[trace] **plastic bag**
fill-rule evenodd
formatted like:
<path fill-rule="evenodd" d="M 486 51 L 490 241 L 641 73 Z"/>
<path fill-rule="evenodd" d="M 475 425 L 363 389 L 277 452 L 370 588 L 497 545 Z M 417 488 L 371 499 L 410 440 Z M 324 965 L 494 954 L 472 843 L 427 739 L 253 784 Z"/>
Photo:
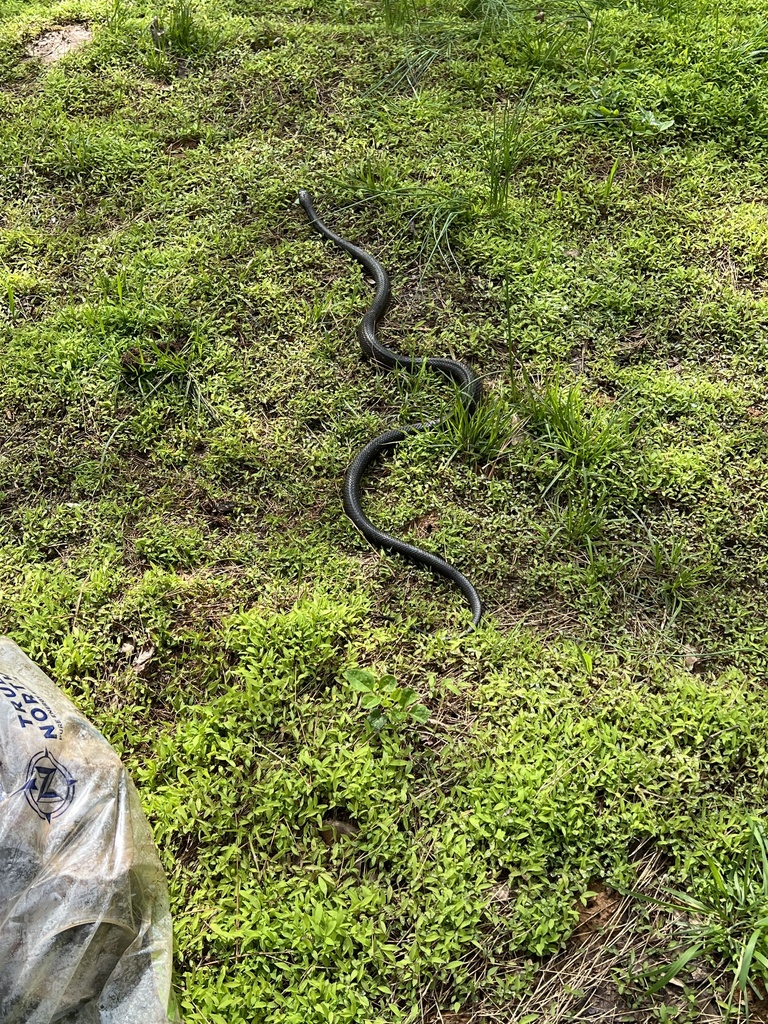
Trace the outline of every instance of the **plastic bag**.
<path fill-rule="evenodd" d="M 166 1024 L 177 1019 L 171 1007 L 172 932 L 165 878 L 133 784 L 109 743 L 12 641 L 0 637 L 0 1024 Z"/>

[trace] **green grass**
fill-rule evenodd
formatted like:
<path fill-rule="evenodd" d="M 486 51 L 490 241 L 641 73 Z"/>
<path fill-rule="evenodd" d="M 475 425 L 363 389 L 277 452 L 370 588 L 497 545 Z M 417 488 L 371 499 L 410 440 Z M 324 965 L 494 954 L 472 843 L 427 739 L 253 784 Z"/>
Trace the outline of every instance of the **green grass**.
<path fill-rule="evenodd" d="M 755 996 L 763 1000 L 768 979 L 768 847 L 763 826 L 755 818 L 747 819 L 748 835 L 746 850 L 738 850 L 723 870 L 706 850 L 700 851 L 708 869 L 695 894 L 671 891 L 660 905 L 677 913 L 683 920 L 684 949 L 673 963 L 664 969 L 662 975 L 652 986 L 652 991 L 659 991 L 695 959 L 705 957 L 717 964 L 723 961 L 732 967 L 733 977 L 726 1005 L 726 1017 L 738 1012 L 743 1004 L 745 1015 L 749 1019 L 749 998 Z"/>
<path fill-rule="evenodd" d="M 138 784 L 170 881 L 176 927 L 178 996 L 188 1023 L 346 1024 L 514 1018 L 515 1006 L 572 936 L 582 899 L 596 881 L 632 892 L 639 849 L 662 858 L 671 886 L 721 913 L 715 882 L 767 809 L 766 588 L 768 581 L 768 217 L 765 204 L 768 113 L 766 1 L 669 0 L 541 4 L 327 0 L 156 2 L 149 0 L 5 0 L 0 30 L 0 625 L 66 689 L 121 753 Z M 464 638 L 469 614 L 450 585 L 366 547 L 341 512 L 342 473 L 360 447 L 385 426 L 439 416 L 455 398 L 440 378 L 385 376 L 361 361 L 353 331 L 370 294 L 357 268 L 312 233 L 294 199 L 307 186 L 328 223 L 381 258 L 392 274 L 395 299 L 382 333 L 391 346 L 418 355 L 456 355 L 482 374 L 489 398 L 476 414 L 412 439 L 370 480 L 365 502 L 373 520 L 453 561 L 478 587 L 488 608 L 484 627 Z M 93 42 L 49 68 L 25 57 L 25 45 L 48 25 L 88 21 Z M 721 996 L 740 1006 L 746 932 L 709 931 L 699 944 L 727 976 Z M 763 920 L 759 870 L 749 900 L 748 922 Z M 647 995 L 663 1020 L 675 990 Z"/>

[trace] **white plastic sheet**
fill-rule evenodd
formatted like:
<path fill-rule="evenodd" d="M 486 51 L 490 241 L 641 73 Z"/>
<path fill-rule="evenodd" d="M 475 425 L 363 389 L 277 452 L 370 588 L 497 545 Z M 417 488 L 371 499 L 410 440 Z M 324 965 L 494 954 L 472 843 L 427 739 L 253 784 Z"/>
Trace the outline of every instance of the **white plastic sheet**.
<path fill-rule="evenodd" d="M 177 1019 L 170 1006 L 172 934 L 166 883 L 152 837 L 130 777 L 105 739 L 12 641 L 0 637 L 0 1024 L 166 1024 Z"/>

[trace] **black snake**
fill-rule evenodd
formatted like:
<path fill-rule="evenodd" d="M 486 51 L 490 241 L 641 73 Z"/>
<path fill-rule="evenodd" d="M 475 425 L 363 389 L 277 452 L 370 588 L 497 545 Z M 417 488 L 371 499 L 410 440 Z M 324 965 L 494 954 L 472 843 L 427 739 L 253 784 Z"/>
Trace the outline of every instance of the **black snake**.
<path fill-rule="evenodd" d="M 482 396 L 481 382 L 469 367 L 453 359 L 404 356 L 386 347 L 377 339 L 376 328 L 388 308 L 391 296 L 389 279 L 385 270 L 374 257 L 330 230 L 317 216 L 311 196 L 306 190 L 299 190 L 298 200 L 308 217 L 313 228 L 356 260 L 375 282 L 375 292 L 373 300 L 358 326 L 357 335 L 363 353 L 376 364 L 389 370 L 400 368 L 416 374 L 423 368 L 434 371 L 459 385 L 462 404 L 469 415 L 475 410 Z M 361 505 L 361 482 L 366 469 L 379 457 L 392 453 L 396 447 L 409 436 L 434 428 L 444 421 L 432 421 L 386 431 L 369 442 L 356 457 L 347 470 L 344 483 L 343 502 L 345 513 L 360 532 L 374 547 L 396 553 L 412 561 L 426 566 L 455 583 L 468 600 L 473 616 L 473 625 L 478 625 L 482 615 L 482 604 L 476 589 L 462 573 L 442 558 L 393 537 L 375 527 L 365 515 Z"/>

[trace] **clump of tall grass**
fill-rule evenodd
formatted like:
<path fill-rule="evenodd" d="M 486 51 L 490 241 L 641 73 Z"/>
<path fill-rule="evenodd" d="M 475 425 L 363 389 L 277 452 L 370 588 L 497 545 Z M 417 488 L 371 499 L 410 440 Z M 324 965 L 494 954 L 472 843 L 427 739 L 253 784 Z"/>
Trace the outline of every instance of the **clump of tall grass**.
<path fill-rule="evenodd" d="M 470 191 L 458 189 L 449 194 L 445 194 L 432 190 L 426 194 L 414 212 L 414 219 L 425 224 L 424 235 L 419 254 L 423 264 L 427 269 L 436 257 L 440 256 L 445 264 L 460 269 L 451 244 L 452 236 L 461 225 L 471 220 L 476 209 L 476 200 Z"/>
<path fill-rule="evenodd" d="M 440 23 L 426 22 L 416 20 L 403 22 L 397 26 L 402 35 L 403 45 L 403 55 L 391 72 L 376 82 L 375 86 L 370 90 L 370 94 L 378 94 L 382 92 L 393 93 L 405 85 L 416 92 L 430 70 L 437 65 L 449 59 L 457 42 L 466 41 L 467 33 L 458 32 L 455 27 Z"/>
<path fill-rule="evenodd" d="M 580 382 L 566 379 L 560 372 L 545 382 L 535 382 L 524 366 L 512 368 L 512 400 L 525 426 L 530 449 L 528 455 L 528 466 L 541 481 L 541 500 L 546 504 L 552 520 L 549 541 L 560 538 L 569 544 L 589 544 L 599 539 L 618 510 L 617 502 L 635 487 L 628 483 L 628 468 L 633 462 L 633 449 L 637 430 L 624 410 L 616 407 L 600 405 L 586 395 Z"/>
<path fill-rule="evenodd" d="M 526 419 L 529 431 L 535 436 L 538 445 L 556 457 L 562 468 L 559 475 L 596 469 L 612 461 L 620 460 L 632 445 L 635 432 L 625 411 L 613 407 L 589 406 L 581 384 L 577 381 L 567 383 L 561 374 L 537 386 L 526 372 L 520 380 L 515 381 L 517 401 Z"/>
<path fill-rule="evenodd" d="M 383 0 L 382 7 L 383 18 L 385 23 L 388 28 L 401 28 L 412 23 L 417 20 L 418 14 L 414 0 Z"/>
<path fill-rule="evenodd" d="M 486 163 L 488 186 L 487 207 L 492 212 L 499 212 L 507 206 L 512 174 L 522 162 L 530 146 L 530 137 L 526 132 L 527 110 L 526 97 L 517 104 L 506 104 L 494 114 L 490 131 L 483 140 L 483 145 Z"/>
<path fill-rule="evenodd" d="M 220 27 L 212 25 L 198 14 L 189 0 L 176 0 L 163 15 L 156 15 L 149 26 L 147 42 L 144 49 L 144 58 L 150 72 L 162 76 L 171 72 L 179 61 L 185 61 L 218 51 L 224 40 L 224 32 Z"/>
<path fill-rule="evenodd" d="M 711 560 L 697 555 L 690 551 L 686 539 L 679 537 L 661 539 L 648 530 L 648 547 L 646 553 L 646 562 L 651 568 L 651 578 L 659 586 L 665 605 L 668 621 L 674 622 L 681 610 L 693 600 L 697 588 L 711 579 L 713 568 Z"/>
<path fill-rule="evenodd" d="M 471 412 L 466 408 L 461 396 L 457 393 L 448 414 L 441 424 L 436 436 L 436 443 L 441 449 L 450 451 L 449 462 L 456 457 L 463 457 L 478 467 L 487 468 L 497 463 L 510 453 L 520 436 L 522 425 L 516 411 L 502 395 L 491 393 Z"/>
<path fill-rule="evenodd" d="M 707 869 L 692 887 L 692 893 L 671 889 L 666 890 L 665 898 L 651 901 L 676 915 L 681 935 L 676 958 L 671 964 L 652 973 L 651 993 L 656 993 L 684 972 L 698 958 L 725 968 L 732 978 L 725 1008 L 725 1020 L 743 1016 L 748 1022 L 750 994 L 764 1001 L 768 987 L 768 841 L 763 824 L 752 816 L 746 816 L 746 846 L 729 856 L 727 864 L 720 863 L 704 848 L 700 852 Z"/>

